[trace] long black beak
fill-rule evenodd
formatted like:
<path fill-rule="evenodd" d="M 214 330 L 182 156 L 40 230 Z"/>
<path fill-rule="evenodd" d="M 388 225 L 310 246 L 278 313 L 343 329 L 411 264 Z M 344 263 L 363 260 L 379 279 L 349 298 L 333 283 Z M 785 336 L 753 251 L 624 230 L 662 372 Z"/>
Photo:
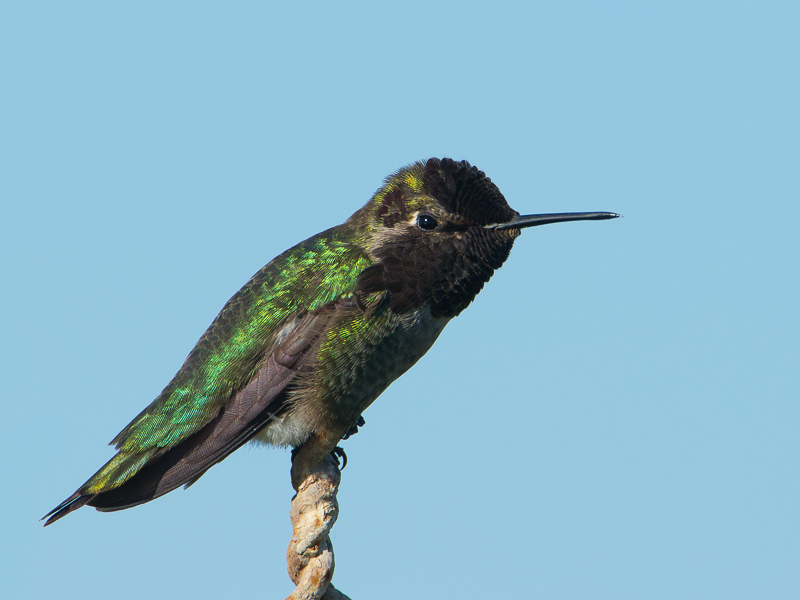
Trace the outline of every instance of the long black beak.
<path fill-rule="evenodd" d="M 577 212 L 575 213 L 561 213 L 522 215 L 515 216 L 512 220 L 505 223 L 495 224 L 485 226 L 484 228 L 502 230 L 514 228 L 519 229 L 535 226 L 569 221 L 588 220 L 603 220 L 617 218 L 622 215 L 608 212 Z"/>

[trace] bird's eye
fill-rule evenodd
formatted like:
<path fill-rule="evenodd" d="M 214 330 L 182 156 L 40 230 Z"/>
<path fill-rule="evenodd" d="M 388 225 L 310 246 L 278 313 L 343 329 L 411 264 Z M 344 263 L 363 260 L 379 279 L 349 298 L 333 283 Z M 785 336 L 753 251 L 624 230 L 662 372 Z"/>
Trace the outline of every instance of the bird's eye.
<path fill-rule="evenodd" d="M 436 229 L 439 225 L 438 221 L 433 217 L 429 215 L 425 214 L 420 214 L 417 218 L 417 224 L 420 229 L 427 231 L 431 231 Z"/>

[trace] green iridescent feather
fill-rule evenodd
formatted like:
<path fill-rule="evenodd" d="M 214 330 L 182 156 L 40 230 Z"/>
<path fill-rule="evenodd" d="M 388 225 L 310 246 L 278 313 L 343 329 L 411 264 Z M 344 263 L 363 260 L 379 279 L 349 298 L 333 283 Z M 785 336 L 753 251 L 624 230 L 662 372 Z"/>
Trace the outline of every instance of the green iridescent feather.
<path fill-rule="evenodd" d="M 337 230 L 331 228 L 286 251 L 263 268 L 230 300 L 193 349 L 180 370 L 157 398 L 112 440 L 119 452 L 79 490 L 84 494 L 94 494 L 116 488 L 132 477 L 149 460 L 195 433 L 213 418 L 234 393 L 251 379 L 275 343 L 274 337 L 286 320 L 301 310 L 314 310 L 335 300 L 352 297 L 358 274 L 373 263 L 368 256 Z"/>

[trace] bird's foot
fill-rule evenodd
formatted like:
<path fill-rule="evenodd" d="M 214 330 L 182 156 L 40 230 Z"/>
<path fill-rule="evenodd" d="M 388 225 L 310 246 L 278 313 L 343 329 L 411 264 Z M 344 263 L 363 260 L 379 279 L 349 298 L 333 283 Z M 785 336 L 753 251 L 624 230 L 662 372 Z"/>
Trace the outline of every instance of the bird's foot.
<path fill-rule="evenodd" d="M 344 449 L 337 445 L 330 453 L 333 458 L 337 464 L 341 464 L 340 472 L 346 467 L 347 463 L 347 457 Z M 301 445 L 300 447 L 292 448 L 291 451 L 291 462 L 294 464 L 296 458 L 302 447 Z"/>
<path fill-rule="evenodd" d="M 365 421 L 363 417 L 364 416 L 360 416 L 356 422 L 345 434 L 342 438 L 342 440 L 346 440 L 350 437 L 358 432 L 358 428 L 365 426 Z"/>
<path fill-rule="evenodd" d="M 333 457 L 337 464 L 339 464 L 339 459 L 342 458 L 341 464 L 340 471 L 344 470 L 347 464 L 347 457 L 345 452 L 343 448 L 336 446 L 331 453 L 332 458 Z"/>

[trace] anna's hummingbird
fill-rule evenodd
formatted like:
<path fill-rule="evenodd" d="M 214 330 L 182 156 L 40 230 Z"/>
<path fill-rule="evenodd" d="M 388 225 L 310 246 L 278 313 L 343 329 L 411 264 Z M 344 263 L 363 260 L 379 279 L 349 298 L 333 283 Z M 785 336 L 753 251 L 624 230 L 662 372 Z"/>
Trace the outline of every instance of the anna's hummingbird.
<path fill-rule="evenodd" d="M 306 474 L 337 448 L 338 442 L 360 424 L 362 412 L 395 380 L 427 352 L 448 322 L 466 308 L 507 257 L 522 228 L 561 221 L 616 218 L 618 214 L 603 212 L 519 216 L 486 174 L 464 161 L 432 158 L 401 169 L 386 180 L 369 202 L 342 224 L 309 238 L 272 260 L 229 300 L 161 394 L 111 441 L 119 452 L 78 490 L 47 515 L 47 525 L 86 504 L 107 512 L 141 504 L 183 485 L 191 485 L 211 467 L 250 440 L 295 448 L 292 476 L 296 489 Z"/>

